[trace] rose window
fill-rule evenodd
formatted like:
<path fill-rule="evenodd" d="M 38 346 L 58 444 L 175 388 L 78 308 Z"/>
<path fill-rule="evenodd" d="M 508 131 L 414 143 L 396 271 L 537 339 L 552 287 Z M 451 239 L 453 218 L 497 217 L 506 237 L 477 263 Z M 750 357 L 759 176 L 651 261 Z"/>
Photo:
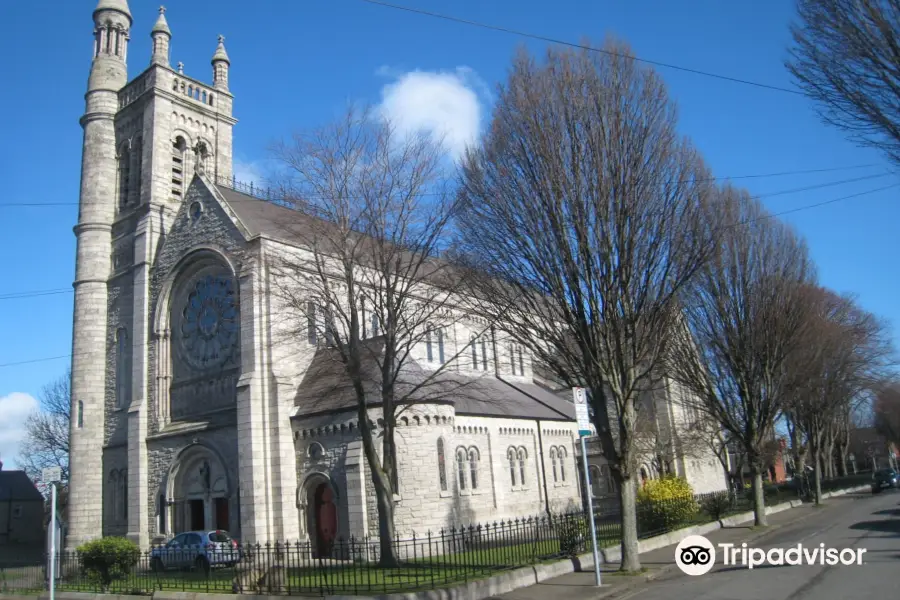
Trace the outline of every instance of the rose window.
<path fill-rule="evenodd" d="M 186 359 L 196 367 L 207 368 L 221 365 L 231 356 L 238 343 L 239 331 L 239 315 L 235 285 L 230 278 L 208 275 L 198 280 L 189 294 L 182 312 L 181 330 L 181 343 Z"/>

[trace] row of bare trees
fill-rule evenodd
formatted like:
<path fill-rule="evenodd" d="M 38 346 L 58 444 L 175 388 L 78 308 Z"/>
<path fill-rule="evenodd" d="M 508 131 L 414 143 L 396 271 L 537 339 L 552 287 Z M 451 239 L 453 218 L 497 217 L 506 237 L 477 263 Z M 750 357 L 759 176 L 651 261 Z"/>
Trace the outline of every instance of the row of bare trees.
<path fill-rule="evenodd" d="M 742 189 L 715 181 L 696 148 L 677 132 L 676 109 L 657 73 L 635 61 L 626 45 L 611 40 L 603 53 L 550 50 L 542 63 L 523 52 L 515 59 L 507 82 L 500 87 L 490 126 L 479 145 L 470 149 L 453 175 L 433 139 L 403 133 L 369 114 L 350 112 L 340 124 L 277 145 L 276 152 L 286 169 L 285 190 L 306 213 L 284 227 L 306 250 L 272 261 L 282 303 L 295 318 L 280 327 L 287 340 L 310 336 L 327 340 L 328 354 L 321 361 L 336 383 L 319 395 L 324 399 L 343 387 L 348 403 L 358 411 L 361 438 L 378 501 L 382 563 L 397 564 L 390 541 L 394 537 L 393 496 L 397 493 L 395 428 L 400 415 L 424 399 L 465 393 L 463 378 L 445 376 L 476 341 L 458 343 L 429 370 L 417 366 L 424 345 L 430 355 L 443 332 L 461 321 L 479 324 L 471 340 L 506 336 L 527 349 L 529 357 L 565 385 L 588 389 L 594 424 L 619 490 L 622 509 L 622 570 L 640 569 L 636 516 L 636 477 L 639 460 L 648 452 L 641 427 L 659 389 L 703 420 L 702 429 L 724 461 L 726 439 L 739 446 L 752 473 L 757 524 L 766 524 L 762 479 L 777 420 L 786 413 L 815 457 L 828 450 L 830 424 L 875 378 L 891 351 L 880 323 L 851 300 L 820 288 L 804 240 Z"/>

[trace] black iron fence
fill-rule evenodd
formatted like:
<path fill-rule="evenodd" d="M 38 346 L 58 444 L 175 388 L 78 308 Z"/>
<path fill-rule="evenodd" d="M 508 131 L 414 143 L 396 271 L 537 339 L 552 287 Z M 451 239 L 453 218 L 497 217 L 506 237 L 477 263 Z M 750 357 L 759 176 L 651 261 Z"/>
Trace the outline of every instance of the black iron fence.
<path fill-rule="evenodd" d="M 322 557 L 319 547 L 307 543 L 244 545 L 212 551 L 201 547 L 175 549 L 161 545 L 148 551 L 112 557 L 105 565 L 86 560 L 80 552 L 59 555 L 57 590 L 147 595 L 157 590 L 259 594 L 282 593 L 295 595 L 374 594 L 442 588 L 486 577 L 498 572 L 591 552 L 590 522 L 584 513 L 509 520 L 395 539 L 392 546 L 395 561 L 385 561 L 377 539 L 336 540 Z M 732 490 L 678 499 L 637 503 L 638 534 L 643 539 L 692 525 L 716 520 L 740 512 L 752 510 L 752 493 L 748 490 Z M 0 592 L 37 593 L 47 587 L 46 561 L 1 561 L 0 566 Z M 621 533 L 621 514 L 617 506 L 603 505 L 594 515 L 599 547 L 617 546 Z M 797 499 L 797 483 L 766 487 L 766 504 Z M 871 480 L 870 473 L 822 482 L 824 491 L 861 485 Z"/>

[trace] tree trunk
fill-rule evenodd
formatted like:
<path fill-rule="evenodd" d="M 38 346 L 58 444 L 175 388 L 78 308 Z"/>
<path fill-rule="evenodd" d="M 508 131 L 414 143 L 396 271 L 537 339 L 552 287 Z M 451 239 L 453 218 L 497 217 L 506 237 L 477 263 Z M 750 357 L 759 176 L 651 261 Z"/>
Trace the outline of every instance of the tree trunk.
<path fill-rule="evenodd" d="M 622 526 L 621 545 L 621 565 L 620 570 L 628 572 L 639 571 L 641 566 L 639 551 L 637 521 L 635 477 L 629 476 L 624 478 L 620 485 L 621 515 Z"/>
<path fill-rule="evenodd" d="M 825 471 L 824 473 L 825 477 L 832 478 L 834 477 L 834 446 L 835 442 L 833 433 L 829 432 L 827 436 L 823 454 L 823 459 L 825 463 Z"/>
<path fill-rule="evenodd" d="M 821 482 L 824 462 L 822 454 L 822 446 L 821 433 L 809 435 L 809 445 L 810 457 L 813 463 L 813 487 L 812 491 L 815 504 L 817 505 L 821 504 Z"/>
<path fill-rule="evenodd" d="M 838 463 L 838 474 L 840 477 L 844 477 L 848 476 L 847 459 L 847 444 L 841 440 L 837 445 L 838 455 L 839 458 Z"/>
<path fill-rule="evenodd" d="M 395 539 L 394 512 L 393 494 L 382 486 L 376 485 L 376 493 L 379 521 L 379 537 L 380 555 L 379 566 L 384 567 L 395 567 L 399 566 L 399 561 L 396 555 L 396 549 L 393 544 Z"/>
<path fill-rule="evenodd" d="M 750 466 L 752 477 L 752 487 L 754 502 L 754 524 L 757 526 L 767 526 L 767 517 L 765 508 L 762 469 L 758 462 L 754 461 Z"/>

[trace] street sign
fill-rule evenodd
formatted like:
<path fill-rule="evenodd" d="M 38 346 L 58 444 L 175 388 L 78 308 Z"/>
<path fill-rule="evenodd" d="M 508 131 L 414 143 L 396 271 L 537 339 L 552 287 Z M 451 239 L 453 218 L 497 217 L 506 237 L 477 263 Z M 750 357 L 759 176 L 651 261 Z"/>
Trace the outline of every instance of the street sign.
<path fill-rule="evenodd" d="M 591 422 L 586 397 L 586 389 L 577 387 L 573 389 L 575 409 L 579 430 L 580 436 L 591 436 L 590 426 Z"/>
<path fill-rule="evenodd" d="M 62 476 L 61 467 L 49 467 L 42 470 L 42 482 L 47 483 L 57 483 L 61 481 Z"/>

